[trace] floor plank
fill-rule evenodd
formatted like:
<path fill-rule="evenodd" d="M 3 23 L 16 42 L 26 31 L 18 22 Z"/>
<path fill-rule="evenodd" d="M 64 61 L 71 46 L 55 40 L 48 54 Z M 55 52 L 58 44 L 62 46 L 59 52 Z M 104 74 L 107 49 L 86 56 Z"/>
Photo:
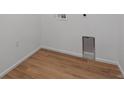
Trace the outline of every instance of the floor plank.
<path fill-rule="evenodd" d="M 43 49 L 40 50 L 32 56 L 26 60 L 21 64 L 13 70 L 9 72 L 6 76 L 3 77 L 3 79 L 119 79 L 123 78 L 121 73 L 119 69 L 116 65 L 108 64 L 92 60 L 84 59 L 68 55 L 61 53 L 56 52 L 54 51 Z"/>

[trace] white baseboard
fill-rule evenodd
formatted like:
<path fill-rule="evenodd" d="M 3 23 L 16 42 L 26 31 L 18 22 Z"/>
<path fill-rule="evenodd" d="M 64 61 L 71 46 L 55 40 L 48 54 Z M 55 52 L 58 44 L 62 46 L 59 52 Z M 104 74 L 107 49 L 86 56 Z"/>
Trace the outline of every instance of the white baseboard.
<path fill-rule="evenodd" d="M 41 48 L 42 48 L 54 51 L 66 54 L 79 57 L 82 57 L 82 54 L 80 53 L 76 53 L 71 51 L 59 49 L 51 47 L 45 46 L 41 46 Z"/>
<path fill-rule="evenodd" d="M 109 59 L 96 58 L 96 61 L 107 63 L 111 64 L 118 65 L 118 61 L 109 60 Z"/>
<path fill-rule="evenodd" d="M 118 66 L 123 76 L 124 79 L 124 71 L 120 65 L 118 61 Z"/>
<path fill-rule="evenodd" d="M 58 52 L 64 53 L 70 55 L 80 57 L 82 57 L 82 53 L 76 53 L 71 51 L 59 49 L 51 47 L 45 46 L 41 46 L 41 48 L 43 48 L 51 50 Z M 111 64 L 117 65 L 119 63 L 117 62 L 112 60 L 99 58 L 96 58 L 96 61 L 98 61 Z"/>
<path fill-rule="evenodd" d="M 6 74 L 15 68 L 25 60 L 31 56 L 35 53 L 40 49 L 42 48 L 40 47 L 37 48 L 31 52 L 26 55 L 26 56 L 21 59 L 15 64 L 10 67 L 4 71 L 5 72 L 0 73 L 0 78 L 4 77 Z"/>

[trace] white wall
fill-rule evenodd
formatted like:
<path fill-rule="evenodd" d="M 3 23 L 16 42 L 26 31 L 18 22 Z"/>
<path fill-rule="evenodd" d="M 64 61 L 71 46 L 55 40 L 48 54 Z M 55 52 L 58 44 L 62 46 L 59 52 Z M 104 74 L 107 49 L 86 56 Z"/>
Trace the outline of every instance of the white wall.
<path fill-rule="evenodd" d="M 119 61 L 120 61 L 120 65 L 124 71 L 124 56 L 123 58 L 124 52 L 124 41 L 123 43 L 124 37 L 124 15 L 123 17 L 119 15 L 87 15 L 87 17 L 83 17 L 82 15 L 67 15 L 69 20 L 65 21 L 61 21 L 55 17 L 57 16 L 55 15 L 0 15 L 0 73 L 4 72 L 5 70 L 14 65 L 21 59 L 25 57 L 28 54 L 36 49 L 41 46 L 45 48 L 49 48 L 57 50 L 61 50 L 66 53 L 70 53 L 74 55 L 81 56 L 82 44 L 82 36 L 88 35 L 89 36 L 94 36 L 96 39 L 96 58 L 103 59 L 107 61 L 105 62 L 111 62 L 115 63 Z M 119 32 L 122 31 L 121 33 Z"/>
<path fill-rule="evenodd" d="M 120 58 L 119 62 L 121 70 L 122 70 L 124 76 L 124 15 L 121 15 L 121 22 L 122 22 L 120 34 L 120 39 L 119 37 L 120 41 L 120 45 L 119 50 L 120 48 L 119 54 L 119 58 Z"/>
<path fill-rule="evenodd" d="M 118 47 L 119 40 L 118 35 L 119 37 L 120 24 L 121 24 L 119 15 L 97 15 L 90 15 L 90 14 L 86 16 L 88 17 L 83 17 L 83 15 L 66 15 L 68 16 L 68 20 L 66 21 L 61 21 L 55 17 L 57 16 L 55 15 L 42 15 L 42 34 L 41 43 L 43 46 L 41 47 L 46 47 L 48 48 L 62 50 L 65 52 L 71 53 L 75 55 L 81 56 L 82 48 L 82 36 L 88 35 L 89 36 L 94 36 L 96 39 L 96 58 L 106 60 L 106 61 L 115 63 L 120 60 L 119 59 L 118 53 L 119 53 Z"/>
<path fill-rule="evenodd" d="M 40 15 L 10 15 L 6 14 L 8 15 L 0 15 L 0 73 L 1 73 L 18 62 L 18 61 L 24 57 L 29 53 L 33 51 L 40 46 Z"/>

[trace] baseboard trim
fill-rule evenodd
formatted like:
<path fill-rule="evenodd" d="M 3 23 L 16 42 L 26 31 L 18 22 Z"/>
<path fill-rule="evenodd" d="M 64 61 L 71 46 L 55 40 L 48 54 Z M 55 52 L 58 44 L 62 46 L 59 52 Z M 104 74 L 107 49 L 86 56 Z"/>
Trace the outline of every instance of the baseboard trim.
<path fill-rule="evenodd" d="M 113 61 L 108 59 L 96 58 L 96 61 L 102 62 L 115 65 L 118 65 L 118 61 Z"/>
<path fill-rule="evenodd" d="M 123 76 L 124 79 L 124 71 L 120 65 L 118 61 L 118 66 Z"/>
<path fill-rule="evenodd" d="M 55 51 L 58 52 L 63 53 L 74 56 L 81 57 L 82 57 L 82 53 L 76 53 L 71 51 L 59 49 L 51 47 L 45 46 L 41 46 L 41 48 L 42 48 Z M 110 64 L 118 65 L 118 62 L 112 60 L 100 58 L 96 58 L 96 62 L 97 61 Z"/>
<path fill-rule="evenodd" d="M 15 64 L 10 67 L 4 71 L 5 72 L 0 73 L 0 78 L 4 77 L 6 74 L 15 68 L 25 60 L 27 59 L 39 50 L 42 48 L 40 47 L 37 48 L 31 52 L 26 55 L 26 56 L 21 59 Z"/>
<path fill-rule="evenodd" d="M 75 53 L 71 51 L 59 49 L 51 47 L 46 46 L 42 46 L 40 47 L 46 49 L 51 50 L 57 52 L 58 52 L 70 55 L 80 57 L 82 57 L 82 54 L 78 53 Z"/>
<path fill-rule="evenodd" d="M 59 49 L 51 47 L 46 46 L 42 46 L 40 47 L 46 49 L 51 50 L 57 52 L 58 52 L 70 55 L 80 57 L 82 57 L 82 54 L 80 53 L 76 53 L 71 51 Z"/>

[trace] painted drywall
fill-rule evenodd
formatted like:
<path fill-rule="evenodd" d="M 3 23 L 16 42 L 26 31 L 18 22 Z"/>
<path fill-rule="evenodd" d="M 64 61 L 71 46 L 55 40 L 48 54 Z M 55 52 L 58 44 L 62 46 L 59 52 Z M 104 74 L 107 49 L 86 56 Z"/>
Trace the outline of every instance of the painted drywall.
<path fill-rule="evenodd" d="M 120 61 L 119 59 L 119 65 L 121 69 L 121 70 L 123 73 L 124 76 L 124 15 L 121 15 L 121 27 L 119 39 L 120 39 L 119 42 L 120 42 L 119 51 L 119 57 Z"/>
<path fill-rule="evenodd" d="M 33 51 L 40 46 L 40 21 L 42 21 L 38 19 L 40 19 L 40 15 L 10 15 L 6 14 L 8 15 L 0 15 L 0 73 L 4 72 L 5 70 L 14 65 L 17 64 L 18 61 L 23 58 L 29 53 Z"/>
<path fill-rule="evenodd" d="M 119 60 L 120 66 L 124 71 L 124 57 L 123 59 L 124 52 L 124 48 L 123 50 L 124 44 L 123 39 L 124 35 L 124 16 L 116 15 L 92 15 L 88 14 L 87 17 L 83 17 L 83 15 L 67 15 L 67 18 L 68 17 L 66 21 L 63 21 L 57 18 L 58 17 L 54 14 L 52 15 L 0 15 L 0 48 L 0 74 L 5 71 L 9 68 L 16 64 L 20 60 L 22 60 L 26 56 L 41 46 L 42 47 L 51 49 L 62 52 L 71 54 L 73 55 L 82 56 L 82 36 L 88 35 L 89 36 L 94 36 L 96 39 L 96 58 L 105 60 L 107 62 L 117 63 Z"/>
<path fill-rule="evenodd" d="M 51 15 L 41 15 L 42 25 L 41 23 L 42 28 L 42 32 L 41 43 L 42 47 L 53 49 L 69 53 L 76 55 L 81 56 L 82 52 L 82 36 L 86 36 L 86 35 L 90 36 L 94 36 L 96 39 L 96 57 L 97 59 L 106 61 L 110 62 L 115 63 L 119 61 L 118 52 L 118 44 L 119 40 L 118 37 L 119 33 L 118 32 L 120 29 L 120 19 L 119 15 L 109 14 L 111 15 L 107 15 L 101 14 L 103 15 L 93 14 L 88 14 L 86 18 L 82 15 L 81 14 L 77 15 L 67 15 L 67 21 L 63 21 L 58 18 L 57 17 L 55 14 Z"/>

